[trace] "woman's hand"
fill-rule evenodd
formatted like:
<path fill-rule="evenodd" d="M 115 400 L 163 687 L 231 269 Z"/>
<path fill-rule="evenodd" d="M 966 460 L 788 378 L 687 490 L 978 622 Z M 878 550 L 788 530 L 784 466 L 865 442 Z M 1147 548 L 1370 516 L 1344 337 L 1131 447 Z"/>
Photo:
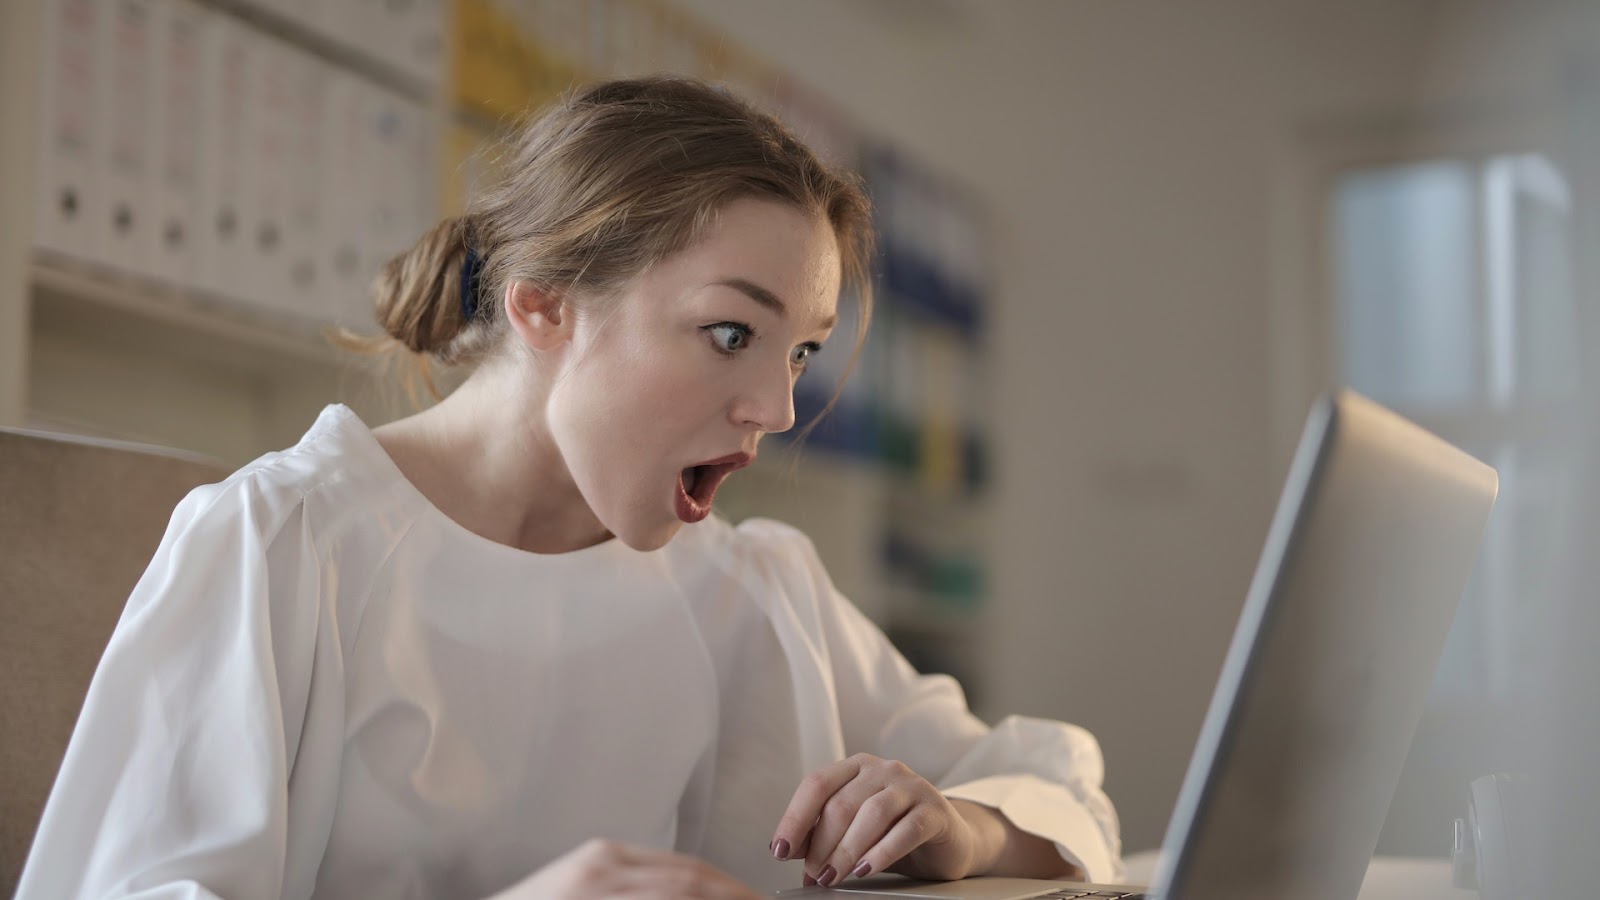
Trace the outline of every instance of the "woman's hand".
<path fill-rule="evenodd" d="M 758 900 L 762 895 L 698 859 L 677 853 L 641 848 L 606 840 L 594 839 L 583 844 L 539 870 L 527 879 L 495 896 L 492 900 L 576 900 L 592 898 L 629 898 L 633 900 L 679 900 L 684 897 L 699 900 Z"/>
<path fill-rule="evenodd" d="M 805 884 L 836 885 L 846 877 L 886 871 L 927 880 L 953 880 L 984 872 L 996 856 L 992 829 L 981 830 L 950 800 L 904 764 L 862 753 L 815 771 L 803 780 L 780 822 L 771 847 L 777 859 L 805 858 Z"/>

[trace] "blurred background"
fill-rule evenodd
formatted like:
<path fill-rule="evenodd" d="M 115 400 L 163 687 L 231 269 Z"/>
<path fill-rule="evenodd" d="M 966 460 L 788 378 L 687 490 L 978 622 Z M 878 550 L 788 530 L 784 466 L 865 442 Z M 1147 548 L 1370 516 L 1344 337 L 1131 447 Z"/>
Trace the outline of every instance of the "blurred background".
<path fill-rule="evenodd" d="M 296 441 L 326 402 L 347 402 L 372 425 L 408 411 L 394 378 L 329 348 L 325 327 L 373 328 L 364 286 L 379 264 L 494 178 L 504 137 L 563 89 L 590 79 L 673 70 L 722 81 L 785 119 L 821 153 L 866 175 L 879 213 L 878 308 L 862 365 L 797 457 L 769 454 L 718 498 L 727 517 L 776 516 L 810 532 L 838 583 L 922 669 L 956 674 L 985 718 L 1016 712 L 1077 721 L 1101 739 L 1128 851 L 1158 846 L 1306 411 L 1320 389 L 1350 384 L 1497 466 L 1503 494 L 1378 849 L 1386 854 L 1444 856 L 1471 777 L 1504 770 L 1538 771 L 1563 799 L 1549 847 L 1600 847 L 1596 636 L 1596 316 L 1600 309 L 1600 5 L 1588 0 L 1205 0 L 1201 2 L 858 0 L 4 0 L 0 16 L 0 423 L 147 441 L 203 452 L 235 466 Z M 833 393 L 851 339 L 846 331 L 818 359 L 796 399 L 803 420 Z"/>

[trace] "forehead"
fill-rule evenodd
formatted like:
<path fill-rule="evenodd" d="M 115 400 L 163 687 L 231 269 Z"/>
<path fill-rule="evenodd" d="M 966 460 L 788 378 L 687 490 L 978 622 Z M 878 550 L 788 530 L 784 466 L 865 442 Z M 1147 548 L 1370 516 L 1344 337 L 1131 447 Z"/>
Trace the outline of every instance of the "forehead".
<path fill-rule="evenodd" d="M 699 242 L 660 263 L 646 278 L 686 303 L 712 283 L 741 278 L 775 294 L 788 310 L 788 319 L 801 328 L 811 327 L 836 315 L 842 265 L 837 239 L 828 221 L 774 201 L 741 199 L 719 210 Z"/>

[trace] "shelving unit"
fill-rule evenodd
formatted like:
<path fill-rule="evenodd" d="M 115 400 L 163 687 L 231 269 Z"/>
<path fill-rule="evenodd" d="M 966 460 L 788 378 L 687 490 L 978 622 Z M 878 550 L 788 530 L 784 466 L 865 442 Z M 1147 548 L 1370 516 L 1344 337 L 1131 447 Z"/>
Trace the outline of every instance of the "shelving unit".
<path fill-rule="evenodd" d="M 329 9 L 310 0 L 193 0 L 208 13 L 270 38 L 335 71 L 420 107 L 431 143 L 425 176 L 437 192 L 430 218 L 458 213 L 475 189 L 494 176 L 492 147 L 541 104 L 580 80 L 665 70 L 685 72 L 725 82 L 784 119 L 827 157 L 865 172 L 880 212 L 879 312 L 863 364 L 833 415 L 809 439 L 797 464 L 778 439 L 718 496 L 722 513 L 735 521 L 758 514 L 789 521 L 813 538 L 837 585 L 923 668 L 951 671 L 981 694 L 974 654 L 982 627 L 987 503 L 984 478 L 981 216 L 965 193 L 843 117 L 827 102 L 705 24 L 654 0 L 412 0 L 446 11 L 440 77 L 432 81 L 309 22 Z M 410 407 L 392 378 L 329 343 L 326 324 L 291 308 L 272 310 L 227 296 L 202 278 L 185 287 L 41 249 L 33 231 L 37 102 L 45 59 L 38 37 L 49 0 L 0 2 L 0 117 L 23 126 L 0 130 L 0 424 L 40 426 L 178 446 L 236 465 L 296 441 L 326 402 L 343 401 L 374 425 L 402 414 Z M 842 327 L 796 398 L 803 423 L 831 396 L 851 334 Z"/>
<path fill-rule="evenodd" d="M 37 157 L 41 86 L 48 50 L 40 45 L 50 0 L 17 0 L 0 11 L 6 77 L 0 85 L 0 113 L 19 127 L 0 130 L 0 192 L 5 226 L 0 239 L 0 422 L 142 440 L 208 453 L 233 466 L 296 440 L 327 401 L 345 401 L 370 421 L 385 421 L 405 411 L 402 397 L 370 362 L 339 349 L 329 340 L 330 321 L 222 294 L 197 279 L 181 284 L 115 266 L 87 255 L 71 255 L 37 246 L 35 185 L 44 165 Z M 193 9 L 297 54 L 337 78 L 348 78 L 416 104 L 427 119 L 422 133 L 436 136 L 450 108 L 440 85 L 290 15 L 293 1 L 193 0 Z M 148 53 L 159 54 L 164 36 L 150 28 Z M 118 10 L 108 3 L 97 12 L 111 17 Z M 196 205 L 197 228 L 205 212 Z"/>

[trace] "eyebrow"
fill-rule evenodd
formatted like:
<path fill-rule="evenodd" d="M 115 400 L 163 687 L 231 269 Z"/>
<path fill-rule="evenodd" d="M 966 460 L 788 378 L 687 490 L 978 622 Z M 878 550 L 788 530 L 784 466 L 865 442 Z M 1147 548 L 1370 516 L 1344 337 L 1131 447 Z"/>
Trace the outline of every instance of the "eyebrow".
<path fill-rule="evenodd" d="M 787 317 L 787 307 L 779 297 L 765 288 L 741 277 L 732 277 L 712 282 L 712 284 L 734 288 L 761 305 L 771 310 L 781 317 Z M 831 329 L 837 324 L 838 315 L 831 315 L 820 324 L 823 329 Z"/>

